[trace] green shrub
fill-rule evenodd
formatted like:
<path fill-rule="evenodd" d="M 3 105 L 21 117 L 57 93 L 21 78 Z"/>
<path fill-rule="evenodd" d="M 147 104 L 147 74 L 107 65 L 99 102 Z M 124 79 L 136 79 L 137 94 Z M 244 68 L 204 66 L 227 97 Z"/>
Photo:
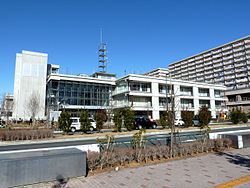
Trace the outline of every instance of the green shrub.
<path fill-rule="evenodd" d="M 232 108 L 234 109 L 230 112 L 230 119 L 233 124 L 238 124 L 241 120 L 242 114 L 240 110 L 238 108 L 236 109 Z"/>
<path fill-rule="evenodd" d="M 107 116 L 105 111 L 103 110 L 98 110 L 96 114 L 96 127 L 99 132 L 103 127 L 104 122 L 107 120 Z"/>
<path fill-rule="evenodd" d="M 58 120 L 59 128 L 59 129 L 63 130 L 62 131 L 67 133 L 70 132 L 70 129 L 72 121 L 70 118 L 70 114 L 68 112 L 64 111 L 63 112 L 62 111 Z"/>
<path fill-rule="evenodd" d="M 190 111 L 184 110 L 186 111 L 182 111 L 181 114 L 182 119 L 184 122 L 185 127 L 189 127 L 193 125 L 193 119 L 194 113 L 191 111 Z"/>
<path fill-rule="evenodd" d="M 124 122 L 124 126 L 126 127 L 128 131 L 130 131 L 134 129 L 134 117 L 135 119 L 134 112 L 129 108 L 124 108 L 122 113 L 123 113 Z"/>
<path fill-rule="evenodd" d="M 127 128 L 128 131 L 130 131 L 134 129 L 134 117 L 135 119 L 134 112 L 129 108 L 123 108 L 119 109 L 116 109 L 114 112 L 114 119 L 115 127 L 115 131 L 121 132 L 122 125 L 124 122 L 124 127 Z"/>
<path fill-rule="evenodd" d="M 122 118 L 122 110 L 121 109 L 118 109 L 114 110 L 114 119 L 115 127 L 115 131 L 120 132 L 121 132 L 122 122 L 123 121 Z"/>
<path fill-rule="evenodd" d="M 201 128 L 206 127 L 209 123 L 211 120 L 211 112 L 207 109 L 209 108 L 205 106 L 201 106 L 203 107 L 200 107 L 198 116 L 199 118 Z"/>
<path fill-rule="evenodd" d="M 247 123 L 248 121 L 248 119 L 246 113 L 242 112 L 241 115 L 241 120 L 243 123 Z"/>
<path fill-rule="evenodd" d="M 89 115 L 87 110 L 82 110 L 80 114 L 80 118 L 81 128 L 80 126 L 81 130 L 81 131 L 85 132 L 89 130 L 91 125 L 90 118 L 89 120 Z"/>
<path fill-rule="evenodd" d="M 167 126 L 166 113 L 162 114 L 161 113 L 160 120 L 160 125 L 163 127 L 161 128 L 166 128 Z"/>

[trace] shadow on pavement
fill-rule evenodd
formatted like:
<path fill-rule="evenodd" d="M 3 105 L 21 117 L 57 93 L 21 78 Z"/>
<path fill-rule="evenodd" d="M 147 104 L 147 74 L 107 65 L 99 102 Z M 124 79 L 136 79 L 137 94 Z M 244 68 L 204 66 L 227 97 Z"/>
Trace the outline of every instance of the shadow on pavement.
<path fill-rule="evenodd" d="M 219 152 L 215 155 L 223 156 L 231 163 L 244 167 L 246 167 L 250 172 L 250 155 L 233 154 L 232 154 L 224 152 Z"/>

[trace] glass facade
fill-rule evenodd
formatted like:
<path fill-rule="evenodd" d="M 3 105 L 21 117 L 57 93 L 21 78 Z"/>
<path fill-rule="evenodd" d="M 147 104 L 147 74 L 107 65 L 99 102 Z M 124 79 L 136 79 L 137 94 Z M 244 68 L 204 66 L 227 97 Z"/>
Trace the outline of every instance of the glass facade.
<path fill-rule="evenodd" d="M 110 96 L 114 86 L 113 86 L 109 84 L 95 83 L 85 82 L 69 81 L 59 80 L 50 80 L 48 84 L 47 85 L 47 106 L 51 109 L 58 110 L 61 104 L 62 105 L 77 105 L 87 109 L 102 107 L 106 108 L 105 107 L 109 106 Z"/>

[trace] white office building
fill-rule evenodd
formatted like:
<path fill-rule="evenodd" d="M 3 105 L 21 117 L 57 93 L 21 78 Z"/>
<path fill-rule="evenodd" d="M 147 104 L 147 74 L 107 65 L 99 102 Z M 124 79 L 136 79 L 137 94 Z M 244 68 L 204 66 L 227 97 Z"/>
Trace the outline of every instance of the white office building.
<path fill-rule="evenodd" d="M 211 112 L 212 118 L 216 118 L 221 113 L 225 113 L 227 110 L 225 104 L 226 99 L 224 95 L 226 88 L 225 86 L 212 84 L 170 79 L 169 78 L 148 76 L 142 75 L 131 74 L 116 80 L 116 87 L 113 93 L 113 100 L 114 102 L 113 107 L 115 108 L 130 107 L 134 110 L 136 115 L 150 115 L 154 119 L 159 119 L 162 112 L 166 110 L 168 105 L 169 110 L 171 109 L 171 92 L 174 99 L 174 105 L 176 113 L 176 118 L 181 118 L 181 111 L 185 110 L 192 111 L 196 114 L 198 113 L 200 107 L 205 105 L 208 106 Z M 167 106 L 165 101 L 169 101 Z M 173 89 L 171 91 L 171 84 Z"/>
<path fill-rule="evenodd" d="M 32 113 L 34 114 L 36 119 L 45 119 L 45 109 L 46 89 L 47 67 L 48 55 L 44 53 L 33 52 L 29 51 L 22 51 L 22 53 L 17 53 L 16 56 L 15 79 L 14 82 L 14 99 L 13 118 L 17 119 L 28 120 L 32 117 Z"/>

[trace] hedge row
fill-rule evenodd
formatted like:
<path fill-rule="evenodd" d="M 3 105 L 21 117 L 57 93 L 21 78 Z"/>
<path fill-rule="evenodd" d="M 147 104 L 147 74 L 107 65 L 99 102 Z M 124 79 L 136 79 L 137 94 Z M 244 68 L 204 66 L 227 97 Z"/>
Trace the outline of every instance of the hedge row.
<path fill-rule="evenodd" d="M 28 140 L 41 139 L 52 138 L 53 136 L 53 130 L 51 129 L 9 129 L 0 129 L 0 141 L 11 141 L 24 140 Z"/>
<path fill-rule="evenodd" d="M 99 153 L 97 152 L 88 152 L 88 166 L 91 172 L 92 171 L 97 169 L 101 169 L 111 167 L 128 165 L 133 162 L 142 163 L 147 163 L 151 161 L 166 159 L 178 157 L 182 157 L 196 155 L 200 153 L 212 151 L 222 151 L 229 148 L 232 143 L 230 139 L 217 139 L 213 140 L 208 140 L 204 143 L 201 141 L 197 141 L 190 143 L 178 144 L 173 147 L 173 154 L 171 158 L 170 151 L 170 147 L 166 145 L 156 146 L 148 146 L 140 149 L 130 148 L 114 148 L 111 150 L 107 150 Z"/>

